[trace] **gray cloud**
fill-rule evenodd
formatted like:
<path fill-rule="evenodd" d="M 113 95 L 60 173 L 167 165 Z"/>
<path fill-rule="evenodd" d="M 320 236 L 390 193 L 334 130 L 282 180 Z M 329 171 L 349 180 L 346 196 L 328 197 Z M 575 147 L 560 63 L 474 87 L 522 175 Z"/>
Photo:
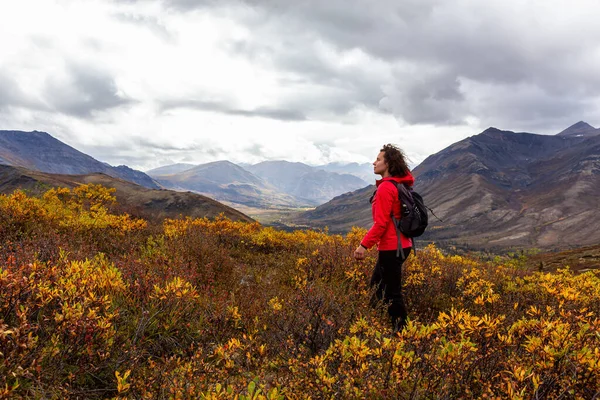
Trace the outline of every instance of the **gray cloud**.
<path fill-rule="evenodd" d="M 233 41 L 224 41 L 221 47 L 233 56 L 249 59 L 255 65 L 271 69 L 280 73 L 279 86 L 287 89 L 290 95 L 278 98 L 276 104 L 253 110 L 242 110 L 227 102 L 198 101 L 190 102 L 186 100 L 175 101 L 181 106 L 210 110 L 234 115 L 257 116 L 281 120 L 330 119 L 346 115 L 358 106 L 379 110 L 379 102 L 385 96 L 381 88 L 383 81 L 379 71 L 373 71 L 357 65 L 339 66 L 336 59 L 326 59 L 324 54 L 319 54 L 318 47 L 325 42 L 330 43 L 330 39 L 319 37 L 313 28 L 305 32 L 303 27 L 304 17 L 311 17 L 304 8 L 289 8 L 276 1 L 223 1 L 161 0 L 165 7 L 183 12 L 208 9 L 220 17 L 233 19 L 252 30 L 252 37 Z M 346 18 L 344 13 L 339 14 L 342 20 L 333 22 L 345 27 L 346 19 L 350 30 L 354 26 L 363 28 L 360 17 L 360 10 L 356 10 L 356 15 Z M 326 18 L 336 16 L 334 7 L 318 18 L 327 26 Z M 345 50 L 336 45 L 336 50 Z M 166 108 L 172 107 L 167 103 Z"/>
<path fill-rule="evenodd" d="M 311 119 L 336 119 L 347 114 L 359 106 L 379 110 L 379 102 L 385 95 L 382 89 L 386 72 L 379 67 L 370 70 L 361 65 L 338 65 L 337 60 L 319 50 L 320 43 L 312 38 L 303 38 L 297 37 L 271 43 L 261 38 L 275 33 L 270 31 L 266 33 L 258 34 L 256 38 L 226 44 L 226 48 L 234 56 L 242 55 L 250 59 L 253 63 L 280 72 L 278 86 L 284 89 L 285 96 L 278 99 L 278 104 L 287 109 L 293 109 Z"/>
<path fill-rule="evenodd" d="M 17 57 L 0 61 L 0 117 L 14 125 L 51 130 L 59 126 L 77 138 L 87 126 L 67 116 L 98 122 L 97 113 L 133 104 L 119 83 L 146 101 L 130 112 L 106 113 L 98 132 L 103 129 L 125 132 L 143 118 L 150 135 L 167 130 L 166 124 L 203 120 L 203 115 L 152 115 L 154 102 L 159 101 L 159 114 L 178 108 L 210 111 L 228 115 L 264 118 L 281 121 L 328 121 L 334 129 L 347 129 L 340 124 L 377 124 L 385 132 L 389 118 L 362 113 L 363 109 L 394 115 L 401 124 L 466 125 L 465 133 L 473 133 L 479 126 L 553 134 L 581 119 L 597 126 L 600 107 L 600 78 L 598 6 L 591 0 L 581 0 L 576 8 L 565 0 L 503 1 L 462 0 L 456 4 L 440 0 L 308 0 L 296 1 L 260 0 L 114 0 L 101 19 L 102 27 L 115 28 L 115 32 L 85 30 L 76 35 L 38 31 L 21 37 L 23 46 Z M 222 74 L 254 68 L 267 87 L 256 96 L 244 96 L 245 87 L 220 89 L 201 68 L 184 79 L 170 76 L 204 61 Z M 194 160 L 195 154 L 221 156 L 223 149 L 208 150 L 188 141 L 182 146 L 159 141 L 136 140 L 118 142 L 117 146 L 143 149 L 143 159 Z M 152 71 L 131 71 L 128 56 L 118 63 L 112 56 L 141 45 L 143 58 L 156 42 L 146 31 L 166 41 L 156 48 L 157 61 L 170 61 L 153 65 Z M 129 154 L 106 148 L 101 155 L 108 160 L 120 159 L 138 162 Z M 112 34 L 131 31 L 129 24 L 142 33 L 122 42 Z M 234 126 L 282 126 L 232 118 Z M 247 154 L 268 159 L 267 148 L 249 148 Z M 195 25 L 207 22 L 207 38 L 191 37 L 205 32 Z M 49 76 L 42 91 L 36 86 L 43 75 Z M 260 99 L 260 106 L 239 106 L 255 99 Z M 226 23 L 227 33 L 216 23 L 230 20 L 233 24 Z M 314 143 L 325 155 L 328 146 Z M 423 144 L 423 155 L 433 147 Z M 64 74 L 55 73 L 66 63 Z M 318 124 L 306 123 L 307 131 Z M 458 131 L 462 128 L 431 131 Z"/>
<path fill-rule="evenodd" d="M 208 7 L 212 7 L 218 5 L 217 0 L 164 0 L 160 1 L 168 8 L 171 8 L 183 11 L 189 11 L 201 8 Z"/>
<path fill-rule="evenodd" d="M 493 92 L 469 92 L 459 83 L 465 79 L 480 83 L 478 90 L 494 89 L 498 84 L 510 87 L 532 85 L 538 89 L 540 96 L 529 96 L 518 101 L 520 108 L 531 118 L 540 121 L 555 118 L 557 108 L 570 113 L 572 121 L 589 112 L 586 103 L 597 98 L 600 91 L 600 66 L 594 56 L 600 33 L 594 20 L 583 13 L 571 24 L 557 23 L 557 15 L 547 11 L 570 6 L 566 1 L 558 0 L 540 8 L 538 3 L 499 3 L 465 2 L 462 6 L 434 0 L 347 0 L 283 2 L 273 0 L 255 1 L 189 1 L 164 0 L 165 4 L 187 10 L 210 7 L 212 12 L 228 16 L 249 27 L 254 34 L 246 41 L 231 45 L 232 50 L 262 64 L 270 64 L 276 70 L 292 72 L 296 78 L 334 90 L 333 101 L 322 102 L 309 96 L 295 98 L 295 106 L 308 116 L 311 105 L 335 114 L 346 112 L 359 104 L 376 109 L 381 106 L 409 124 L 459 124 L 471 117 L 487 120 L 496 119 L 496 112 L 505 112 L 504 120 L 508 122 L 515 116 L 510 107 L 500 107 Z M 369 56 L 373 63 L 381 62 L 395 72 L 391 76 L 376 76 L 367 67 L 347 68 L 333 65 L 322 59 L 316 50 L 318 43 L 326 43 L 341 52 L 359 49 Z"/>
<path fill-rule="evenodd" d="M 111 75 L 92 66 L 79 64 L 71 64 L 67 70 L 67 75 L 65 79 L 48 79 L 43 92 L 46 101 L 54 106 L 57 111 L 70 115 L 83 118 L 90 118 L 93 112 L 107 110 L 116 107 L 132 103 L 133 101 L 119 94 L 117 84 Z"/>
<path fill-rule="evenodd" d="M 10 79 L 0 70 L 0 110 L 7 107 L 22 104 L 24 100 L 24 95 L 18 85 L 14 81 Z"/>
<path fill-rule="evenodd" d="M 163 143 L 156 141 L 139 138 L 134 139 L 124 138 L 121 143 L 116 143 L 112 145 L 80 145 L 76 148 L 85 153 L 90 155 L 98 160 L 109 164 L 115 166 L 124 164 L 137 169 L 143 169 L 150 164 L 149 159 L 153 163 L 151 168 L 176 162 L 201 163 L 206 159 L 215 159 L 220 158 L 225 159 L 230 155 L 228 151 L 217 145 L 213 144 L 207 146 L 201 143 L 197 143 L 192 145 L 182 145 Z"/>
<path fill-rule="evenodd" d="M 495 126 L 499 128 L 545 134 L 555 134 L 581 119 L 582 120 L 592 121 L 597 118 L 597 109 L 590 101 L 583 97 L 575 96 L 552 95 L 533 85 L 513 85 L 506 87 L 496 87 L 488 92 L 487 97 L 480 102 L 486 106 L 485 112 L 474 107 L 473 113 L 487 116 L 481 121 L 487 126 Z"/>
<path fill-rule="evenodd" d="M 410 80 L 406 80 L 400 77 L 391 85 L 384 87 L 386 97 L 381 100 L 380 105 L 383 109 L 389 110 L 395 115 L 401 116 L 403 120 L 410 124 L 427 123 L 436 123 L 443 121 L 447 124 L 464 124 L 466 115 L 468 111 L 468 105 L 465 100 L 465 95 L 460 86 L 460 82 L 450 74 L 441 72 L 427 76 L 423 74 Z"/>
<path fill-rule="evenodd" d="M 134 146 L 128 146 L 125 148 L 129 148 L 133 147 L 142 149 L 145 151 L 160 151 L 169 152 L 194 151 L 198 149 L 198 145 L 194 144 L 188 144 L 184 145 L 180 143 L 174 142 L 170 140 L 165 140 L 162 138 L 140 137 L 136 137 L 133 141 Z"/>
<path fill-rule="evenodd" d="M 301 111 L 286 109 L 279 109 L 267 107 L 260 107 L 253 110 L 229 110 L 225 112 L 229 114 L 245 116 L 252 117 L 264 117 L 278 120 L 287 121 L 301 121 L 306 120 L 306 118 Z"/>
<path fill-rule="evenodd" d="M 547 42 L 563 32 L 551 32 L 547 35 L 533 35 L 526 43 L 519 35 L 528 34 L 508 19 L 500 19 L 483 9 L 477 19 L 465 20 L 457 13 L 442 17 L 435 14 L 430 1 L 419 4 L 379 1 L 371 6 L 357 2 L 333 2 L 320 6 L 316 3 L 295 9 L 302 21 L 297 23 L 307 30 L 313 29 L 317 35 L 342 48 L 357 46 L 374 57 L 384 59 L 392 65 L 411 66 L 402 73 L 397 72 L 387 86 L 394 89 L 386 94 L 394 114 L 409 123 L 456 124 L 471 116 L 475 105 L 467 103 L 469 98 L 460 88 L 459 80 L 465 78 L 484 83 L 497 83 L 508 85 L 527 83 L 537 86 L 541 93 L 548 95 L 556 93 L 564 97 L 553 96 L 553 107 L 549 107 L 537 97 L 531 97 L 529 102 L 520 101 L 522 109 L 529 110 L 529 118 L 542 120 L 555 115 L 555 108 L 565 108 L 576 114 L 584 112 L 581 102 L 573 98 L 586 91 L 590 94 L 597 93 L 600 88 L 600 76 L 591 77 L 589 72 L 583 74 L 572 67 L 573 58 L 580 59 L 590 72 L 597 69 L 585 55 L 586 48 L 560 38 L 555 43 Z M 478 109 L 479 117 L 486 118 L 486 114 L 503 111 L 495 107 L 494 96 L 490 93 L 491 102 Z M 417 15 L 403 18 L 402 12 L 411 8 Z M 394 10 L 395 4 L 410 6 Z M 507 114 L 505 118 L 509 120 L 513 115 Z M 363 24 L 356 23 L 358 18 Z"/>
<path fill-rule="evenodd" d="M 169 101 L 163 101 L 160 105 L 160 109 L 163 111 L 179 108 L 187 108 L 205 111 L 211 111 L 231 115 L 250 117 L 261 117 L 285 121 L 301 121 L 306 120 L 306 116 L 299 111 L 291 109 L 264 107 L 260 107 L 249 110 L 234 108 L 225 101 L 203 100 L 173 100 Z"/>
<path fill-rule="evenodd" d="M 168 42 L 174 42 L 175 38 L 173 34 L 158 18 L 129 13 L 120 12 L 113 15 L 115 19 L 124 23 L 138 26 L 148 30 L 158 37 Z"/>
<path fill-rule="evenodd" d="M 268 158 L 268 154 L 265 151 L 263 146 L 257 143 L 256 143 L 244 148 L 244 153 L 245 152 L 253 156 L 260 158 Z"/>
<path fill-rule="evenodd" d="M 219 0 L 111 0 L 115 3 L 133 4 L 148 3 L 161 3 L 165 8 L 178 11 L 188 12 L 204 8 L 208 8 L 221 7 L 222 5 L 227 3 L 227 1 L 223 2 Z"/>
<path fill-rule="evenodd" d="M 332 151 L 335 147 L 336 146 L 332 143 L 315 143 L 315 147 L 319 150 L 326 160 L 331 155 Z"/>
<path fill-rule="evenodd" d="M 21 87 L 18 82 L 0 68 L 0 111 L 8 109 L 10 107 L 14 108 L 19 107 L 31 108 L 37 110 L 43 110 L 45 107 L 39 100 L 26 93 Z"/>

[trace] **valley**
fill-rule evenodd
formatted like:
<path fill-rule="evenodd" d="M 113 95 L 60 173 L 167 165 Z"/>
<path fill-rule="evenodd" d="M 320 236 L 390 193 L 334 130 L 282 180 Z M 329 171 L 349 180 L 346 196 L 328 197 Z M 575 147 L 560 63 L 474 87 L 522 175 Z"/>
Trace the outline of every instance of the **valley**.
<path fill-rule="evenodd" d="M 430 216 L 430 226 L 420 241 L 424 243 L 435 243 L 444 248 L 456 247 L 496 252 L 512 249 L 538 248 L 544 251 L 563 250 L 600 243 L 600 130 L 581 121 L 554 135 L 505 131 L 491 127 L 478 134 L 459 141 L 428 157 L 412 171 L 416 178 L 415 189 L 440 219 Z M 370 164 L 338 164 L 314 166 L 280 160 L 238 165 L 226 160 L 201 164 L 183 163 L 161 166 L 145 173 L 122 166 L 115 169 L 76 150 L 41 132 L 0 131 L 0 162 L 13 168 L 21 168 L 22 173 L 5 170 L 2 189 L 5 194 L 17 188 L 36 186 L 31 181 L 49 182 L 50 186 L 96 180 L 119 189 L 117 193 L 132 210 L 148 209 L 157 218 L 178 213 L 182 216 L 213 215 L 221 206 L 266 225 L 288 230 L 311 228 L 344 234 L 353 227 L 368 228 L 371 224 L 371 212 L 368 200 L 376 188 L 363 180 L 374 178 Z M 197 214 L 195 203 L 127 195 L 122 180 L 131 182 L 129 193 L 136 184 L 167 195 L 172 199 L 196 195 L 214 201 L 213 211 Z M 92 178 L 97 171 L 116 180 Z"/>

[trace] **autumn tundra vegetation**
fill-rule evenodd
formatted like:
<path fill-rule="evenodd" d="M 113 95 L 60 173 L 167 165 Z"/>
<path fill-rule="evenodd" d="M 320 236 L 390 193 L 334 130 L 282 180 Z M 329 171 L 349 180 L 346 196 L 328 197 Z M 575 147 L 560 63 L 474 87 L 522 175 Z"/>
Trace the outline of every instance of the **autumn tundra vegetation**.
<path fill-rule="evenodd" d="M 83 185 L 74 189 L 52 189 L 37 198 L 20 191 L 0 197 L 0 395 L 6 398 L 231 399 L 437 399 L 474 398 L 505 399 L 596 399 L 600 397 L 600 280 L 599 272 L 575 273 L 567 266 L 552 272 L 529 271 L 518 259 L 502 256 L 490 261 L 444 253 L 433 245 L 420 249 L 405 262 L 404 287 L 411 320 L 406 329 L 396 334 L 391 331 L 384 306 L 371 307 L 368 283 L 376 252 L 370 252 L 363 263 L 352 260 L 352 252 L 365 232 L 356 228 L 344 236 L 309 230 L 291 232 L 225 219 L 169 219 L 158 225 L 117 211 L 112 191 L 101 186 Z"/>

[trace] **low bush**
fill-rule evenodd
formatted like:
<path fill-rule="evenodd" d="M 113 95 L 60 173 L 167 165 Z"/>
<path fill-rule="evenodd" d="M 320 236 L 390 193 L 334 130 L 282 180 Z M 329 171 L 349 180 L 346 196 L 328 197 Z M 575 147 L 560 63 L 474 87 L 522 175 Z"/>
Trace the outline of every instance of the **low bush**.
<path fill-rule="evenodd" d="M 362 263 L 350 258 L 365 230 L 355 229 L 345 236 L 313 231 L 283 232 L 254 223 L 233 222 L 225 218 L 166 220 L 161 227 L 110 211 L 115 200 L 109 190 L 91 184 L 74 190 L 54 189 L 37 199 L 18 192 L 0 199 L 0 397 L 49 398 L 233 398 L 244 399 L 351 398 L 359 399 L 548 398 L 594 399 L 600 397 L 600 275 L 594 271 L 576 275 L 566 267 L 552 273 L 532 272 L 503 258 L 490 262 L 444 253 L 432 245 L 409 257 L 402 273 L 411 322 L 400 334 L 391 331 L 384 307 L 370 307 L 372 291 L 368 284 L 376 253 L 371 251 Z"/>

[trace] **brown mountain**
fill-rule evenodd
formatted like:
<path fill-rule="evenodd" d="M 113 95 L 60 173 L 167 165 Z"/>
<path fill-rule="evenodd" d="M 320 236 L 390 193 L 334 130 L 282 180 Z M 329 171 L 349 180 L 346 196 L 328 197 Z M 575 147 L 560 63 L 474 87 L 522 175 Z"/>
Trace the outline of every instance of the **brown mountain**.
<path fill-rule="evenodd" d="M 0 193 L 6 194 L 11 193 L 16 189 L 21 189 L 33 194 L 39 194 L 53 187 L 64 187 L 73 188 L 79 185 L 91 183 L 98 184 L 116 189 L 115 195 L 120 209 L 132 215 L 152 220 L 160 220 L 166 218 L 178 218 L 182 216 L 213 218 L 221 213 L 233 220 L 252 221 L 251 218 L 236 210 L 207 197 L 193 193 L 151 189 L 120 179 L 103 174 L 70 175 L 58 174 L 51 174 L 28 170 L 24 168 L 0 165 Z"/>
<path fill-rule="evenodd" d="M 445 243 L 462 244 L 480 248 L 532 247 L 549 248 L 563 248 L 599 243 L 600 237 L 600 135 L 558 135 L 552 136 L 510 132 L 490 128 L 480 134 L 460 141 L 429 157 L 413 171 L 417 179 L 415 190 L 422 194 L 426 202 L 444 222 L 431 218 L 431 225 L 424 239 Z M 301 216 L 296 223 L 314 226 L 329 225 L 331 231 L 345 231 L 349 225 L 368 227 L 371 222 L 364 217 L 364 210 L 369 208 L 368 199 L 375 187 L 372 186 L 338 198 Z"/>
<path fill-rule="evenodd" d="M 99 161 L 69 146 L 53 137 L 47 133 L 35 131 L 29 132 L 0 130 L 0 164 L 18 167 L 54 174 L 82 174 L 101 173 L 135 183 L 153 189 L 161 188 L 155 181 L 143 172 L 135 170 L 123 165 L 115 167 Z"/>

